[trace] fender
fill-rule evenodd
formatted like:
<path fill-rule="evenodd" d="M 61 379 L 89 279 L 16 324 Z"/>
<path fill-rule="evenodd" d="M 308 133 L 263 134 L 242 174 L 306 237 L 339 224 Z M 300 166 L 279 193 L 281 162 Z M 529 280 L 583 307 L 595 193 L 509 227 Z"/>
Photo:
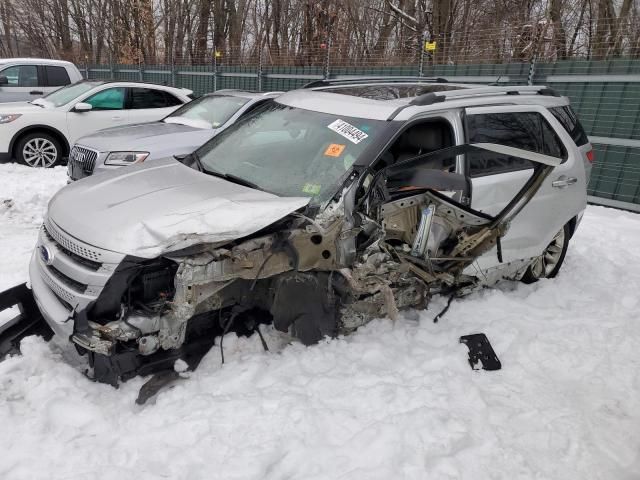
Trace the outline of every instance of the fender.
<path fill-rule="evenodd" d="M 65 157 L 70 152 L 70 146 L 66 136 L 60 131 L 56 128 L 49 125 L 43 124 L 37 124 L 33 125 L 29 125 L 23 128 L 17 132 L 13 137 L 10 142 L 8 151 L 11 156 L 17 139 L 21 137 L 22 135 L 31 131 L 45 131 L 49 132 L 54 135 L 61 140 Z"/>

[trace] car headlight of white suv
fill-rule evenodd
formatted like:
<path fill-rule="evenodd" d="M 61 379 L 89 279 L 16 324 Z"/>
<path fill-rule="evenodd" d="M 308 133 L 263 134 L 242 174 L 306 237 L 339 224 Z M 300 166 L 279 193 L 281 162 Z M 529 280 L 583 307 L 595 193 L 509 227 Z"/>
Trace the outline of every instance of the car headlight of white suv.
<path fill-rule="evenodd" d="M 110 152 L 105 161 L 105 165 L 111 165 L 124 166 L 143 162 L 148 156 L 150 152 Z"/>
<path fill-rule="evenodd" d="M 21 114 L 0 114 L 0 124 L 3 124 L 12 122 L 21 116 Z"/>

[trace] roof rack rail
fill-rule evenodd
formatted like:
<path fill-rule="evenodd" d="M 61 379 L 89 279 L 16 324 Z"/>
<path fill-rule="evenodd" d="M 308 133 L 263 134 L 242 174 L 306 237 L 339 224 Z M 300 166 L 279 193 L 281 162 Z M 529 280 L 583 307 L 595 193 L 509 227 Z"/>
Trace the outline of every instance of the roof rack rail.
<path fill-rule="evenodd" d="M 533 86 L 525 85 L 515 86 L 488 86 L 468 88 L 437 93 L 442 95 L 449 99 L 478 96 L 504 94 L 512 95 L 525 94 L 535 94 L 551 96 L 561 96 L 556 91 L 544 85 Z"/>
<path fill-rule="evenodd" d="M 348 85 L 362 83 L 398 83 L 402 82 L 425 83 L 447 83 L 446 78 L 436 77 L 400 76 L 375 76 L 371 77 L 365 76 L 360 77 L 356 76 L 347 76 L 328 79 L 316 80 L 304 85 L 302 88 L 312 88 L 333 86 Z"/>
<path fill-rule="evenodd" d="M 406 104 L 399 107 L 387 118 L 388 121 L 392 120 L 403 110 L 411 106 L 422 106 L 453 100 L 464 98 L 495 95 L 503 94 L 508 95 L 530 94 L 559 97 L 561 95 L 554 90 L 544 85 L 538 86 L 492 86 L 472 88 L 439 92 L 431 92 L 416 97 Z"/>

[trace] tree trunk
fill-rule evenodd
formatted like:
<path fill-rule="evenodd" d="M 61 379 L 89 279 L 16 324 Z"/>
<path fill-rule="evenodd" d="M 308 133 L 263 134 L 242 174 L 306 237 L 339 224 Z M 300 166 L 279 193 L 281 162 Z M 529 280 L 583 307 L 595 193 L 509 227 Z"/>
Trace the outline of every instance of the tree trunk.
<path fill-rule="evenodd" d="M 561 8 L 563 3 L 562 0 L 551 0 L 550 7 L 550 18 L 553 24 L 553 41 L 556 59 L 563 60 L 567 58 L 566 33 L 562 20 Z"/>
<path fill-rule="evenodd" d="M 207 44 L 207 40 L 209 28 L 209 23 L 212 4 L 212 0 L 200 0 L 198 8 L 198 25 L 194 41 L 194 47 L 193 62 L 200 65 L 205 64 L 206 60 Z"/>

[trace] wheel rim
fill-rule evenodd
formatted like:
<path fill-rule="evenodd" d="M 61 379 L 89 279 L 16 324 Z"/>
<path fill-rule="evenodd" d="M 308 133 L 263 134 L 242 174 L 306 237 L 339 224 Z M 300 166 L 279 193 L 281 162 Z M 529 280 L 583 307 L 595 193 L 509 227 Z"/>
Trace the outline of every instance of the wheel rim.
<path fill-rule="evenodd" d="M 22 153 L 25 163 L 32 167 L 39 167 L 44 168 L 52 166 L 56 162 L 58 154 L 56 146 L 50 140 L 43 138 L 35 138 L 30 140 L 24 145 Z"/>
<path fill-rule="evenodd" d="M 546 278 L 551 274 L 558 264 L 562 255 L 565 238 L 564 228 L 562 228 L 554 237 L 544 251 L 542 255 L 537 258 L 532 265 L 531 270 L 533 275 L 537 278 Z"/>

